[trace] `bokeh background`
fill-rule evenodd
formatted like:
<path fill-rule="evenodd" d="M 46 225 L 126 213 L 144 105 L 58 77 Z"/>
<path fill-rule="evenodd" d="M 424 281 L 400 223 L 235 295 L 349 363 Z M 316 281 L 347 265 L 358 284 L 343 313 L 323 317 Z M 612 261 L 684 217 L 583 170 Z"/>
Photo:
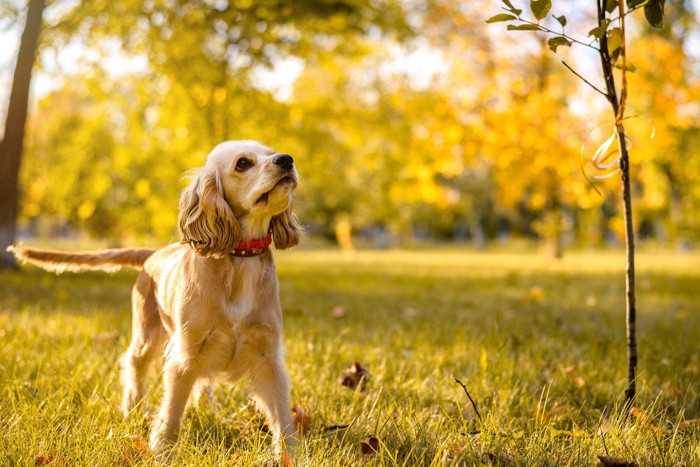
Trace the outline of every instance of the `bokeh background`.
<path fill-rule="evenodd" d="M 186 170 L 202 165 L 209 150 L 223 139 L 256 139 L 294 157 L 303 180 L 298 192 L 296 210 L 313 237 L 350 246 L 374 247 L 451 241 L 472 242 L 477 248 L 518 239 L 540 241 L 550 255 L 559 255 L 567 247 L 618 245 L 623 237 L 618 177 L 594 182 L 590 157 L 611 132 L 611 120 L 606 100 L 566 69 L 562 60 L 602 87 L 598 57 L 584 46 L 550 51 L 544 35 L 506 30 L 502 23 L 489 25 L 484 20 L 502 11 L 500 1 L 328 0 L 289 1 L 209 0 L 186 2 L 171 0 L 55 0 L 47 3 L 34 74 L 25 147 L 20 176 L 20 238 L 55 236 L 106 239 L 110 245 L 176 241 L 177 200 Z M 666 3 L 666 27 L 652 31 L 639 13 L 628 18 L 629 100 L 626 125 L 631 136 L 635 226 L 639 239 L 689 249 L 700 236 L 700 30 L 697 1 L 671 0 Z M 0 113 L 5 111 L 28 2 L 19 0 L 0 0 Z M 595 2 L 558 0 L 551 11 L 568 16 L 567 33 L 588 42 L 587 31 L 594 25 Z"/>

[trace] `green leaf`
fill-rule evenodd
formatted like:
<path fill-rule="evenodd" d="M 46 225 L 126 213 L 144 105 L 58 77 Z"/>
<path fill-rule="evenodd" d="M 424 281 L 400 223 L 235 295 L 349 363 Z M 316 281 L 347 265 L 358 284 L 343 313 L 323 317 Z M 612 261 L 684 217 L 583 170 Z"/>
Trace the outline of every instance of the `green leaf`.
<path fill-rule="evenodd" d="M 547 14 L 551 8 L 552 5 L 551 0 L 531 0 L 530 3 L 531 10 L 536 19 L 539 20 L 543 19 Z"/>
<path fill-rule="evenodd" d="M 520 9 L 515 8 L 510 1 L 511 0 L 502 0 L 503 2 L 506 6 L 509 11 L 518 16 L 522 13 L 522 10 Z"/>
<path fill-rule="evenodd" d="M 622 37 L 621 28 L 615 28 L 607 32 L 607 44 L 608 54 L 613 64 L 616 62 L 621 52 Z"/>
<path fill-rule="evenodd" d="M 542 29 L 538 26 L 533 24 L 524 24 L 520 25 L 509 25 L 507 26 L 507 30 L 520 31 L 525 31 L 540 30 Z"/>
<path fill-rule="evenodd" d="M 604 20 L 602 24 L 599 26 L 590 30 L 588 33 L 588 36 L 593 36 L 597 39 L 600 40 L 605 35 L 609 22 L 609 20 Z"/>
<path fill-rule="evenodd" d="M 502 13 L 504 14 L 498 14 L 486 20 L 486 23 L 493 23 L 507 21 L 514 20 L 518 18 L 514 15 Z"/>
<path fill-rule="evenodd" d="M 558 37 L 553 37 L 548 40 L 548 45 L 551 50 L 556 53 L 557 49 L 557 47 L 562 46 L 571 46 L 572 42 L 569 40 L 563 37 L 557 36 Z"/>
<path fill-rule="evenodd" d="M 661 29 L 663 26 L 665 0 L 650 0 L 644 7 L 645 16 L 650 25 L 655 28 Z"/>
<path fill-rule="evenodd" d="M 608 13 L 612 13 L 618 6 L 618 1 L 616 0 L 606 0 L 605 9 Z"/>
<path fill-rule="evenodd" d="M 626 3 L 628 8 L 631 9 L 636 7 L 641 4 L 645 2 L 647 0 L 627 0 Z"/>
<path fill-rule="evenodd" d="M 615 28 L 607 32 L 607 42 L 608 52 L 612 55 L 615 51 L 619 49 L 621 45 L 622 39 L 621 28 Z"/>
<path fill-rule="evenodd" d="M 629 63 L 627 63 L 625 69 L 628 72 L 634 73 L 636 71 L 636 67 L 633 65 Z M 619 63 L 615 65 L 615 68 L 620 69 L 622 69 L 622 65 Z"/>
<path fill-rule="evenodd" d="M 565 16 L 563 15 L 559 16 L 554 16 L 555 19 L 561 24 L 562 28 L 566 26 L 567 22 L 567 20 Z"/>

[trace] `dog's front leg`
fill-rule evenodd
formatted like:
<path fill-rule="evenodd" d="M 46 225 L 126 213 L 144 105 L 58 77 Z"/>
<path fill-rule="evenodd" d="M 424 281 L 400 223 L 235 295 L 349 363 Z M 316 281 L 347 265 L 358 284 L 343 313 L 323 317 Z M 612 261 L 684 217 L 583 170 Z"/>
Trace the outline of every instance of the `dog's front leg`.
<path fill-rule="evenodd" d="M 292 420 L 289 402 L 289 385 L 287 373 L 284 367 L 282 346 L 281 341 L 271 355 L 266 354 L 258 357 L 251 371 L 251 393 L 258 406 L 266 414 L 273 436 L 273 448 L 278 455 L 284 447 L 289 454 L 294 454 L 296 443 L 295 428 Z"/>
<path fill-rule="evenodd" d="M 149 446 L 155 453 L 161 453 L 176 441 L 182 417 L 189 397 L 197 377 L 194 370 L 179 362 L 168 360 L 165 365 L 163 373 L 164 394 L 159 413 L 152 426 Z"/>

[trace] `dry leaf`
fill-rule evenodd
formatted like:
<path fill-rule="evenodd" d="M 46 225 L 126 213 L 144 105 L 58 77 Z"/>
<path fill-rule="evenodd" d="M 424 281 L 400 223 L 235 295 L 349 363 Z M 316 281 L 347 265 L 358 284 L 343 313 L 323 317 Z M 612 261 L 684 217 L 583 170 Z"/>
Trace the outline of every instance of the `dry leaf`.
<path fill-rule="evenodd" d="M 700 429 L 700 418 L 695 418 L 697 419 L 693 419 L 687 420 L 678 424 L 678 430 L 683 431 L 685 430 Z"/>
<path fill-rule="evenodd" d="M 600 461 L 598 465 L 604 467 L 637 467 L 637 464 L 634 462 L 630 462 L 624 459 L 616 457 L 610 456 L 601 456 L 597 456 Z"/>
<path fill-rule="evenodd" d="M 338 306 L 334 306 L 331 311 L 331 313 L 332 317 L 337 318 L 342 318 L 346 313 L 345 307 L 338 305 Z"/>
<path fill-rule="evenodd" d="M 632 407 L 631 410 L 631 414 L 641 422 L 647 421 L 648 417 L 647 413 L 640 409 L 636 407 Z"/>
<path fill-rule="evenodd" d="M 364 389 L 364 385 L 370 376 L 370 372 L 358 362 L 355 362 L 351 367 L 343 371 L 338 381 L 341 385 L 351 388 L 354 388 L 362 383 L 362 389 Z"/>
<path fill-rule="evenodd" d="M 362 454 L 376 454 L 379 450 L 379 439 L 375 437 L 369 437 L 361 441 L 361 450 Z"/>
<path fill-rule="evenodd" d="M 292 459 L 288 453 L 284 452 L 282 452 L 280 456 L 279 463 L 277 464 L 281 467 L 292 467 L 293 463 Z"/>
<path fill-rule="evenodd" d="M 499 454 L 488 453 L 488 457 L 491 464 L 496 466 L 507 467 L 513 467 L 521 465 L 525 465 L 519 461 L 516 457 L 508 453 L 504 452 L 497 453 Z"/>
<path fill-rule="evenodd" d="M 125 439 L 125 442 L 122 448 L 122 458 L 132 465 L 139 463 L 143 460 L 151 457 L 153 453 L 148 444 L 147 440 L 140 436 L 137 435 L 131 436 Z"/>
<path fill-rule="evenodd" d="M 302 405 L 296 405 L 292 410 L 292 416 L 295 428 L 297 433 L 302 436 L 308 433 L 310 422 L 310 417 L 304 410 Z"/>

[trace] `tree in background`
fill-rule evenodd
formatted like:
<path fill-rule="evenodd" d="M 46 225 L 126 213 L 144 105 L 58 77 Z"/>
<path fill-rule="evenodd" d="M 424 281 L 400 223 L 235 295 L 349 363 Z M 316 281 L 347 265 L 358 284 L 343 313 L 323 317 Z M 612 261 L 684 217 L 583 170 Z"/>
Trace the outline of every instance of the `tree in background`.
<path fill-rule="evenodd" d="M 62 98 L 47 97 L 35 120 L 36 136 L 30 144 L 34 157 L 23 178 L 28 185 L 34 175 L 43 175 L 51 180 L 42 190 L 37 187 L 26 190 L 26 215 L 55 212 L 72 224 L 102 236 L 121 237 L 123 233 L 154 234 L 165 240 L 172 238 L 174 223 L 161 212 L 170 211 L 182 183 L 178 179 L 185 169 L 202 164 L 205 153 L 223 139 L 256 138 L 290 151 L 298 147 L 294 114 L 288 105 L 259 83 L 265 71 L 292 59 L 312 62 L 320 54 L 363 56 L 363 38 L 372 35 L 377 42 L 386 36 L 400 39 L 412 33 L 400 2 L 388 1 L 376 6 L 373 2 L 207 2 L 201 3 L 88 2 L 63 13 L 49 30 L 47 48 L 80 44 L 98 58 L 86 59 L 74 80 L 65 80 Z M 53 192 L 48 186 L 65 182 L 43 166 L 50 161 L 72 173 L 67 179 L 101 179 L 101 190 L 88 200 L 70 201 L 59 207 L 55 206 L 56 193 L 65 193 L 65 188 Z M 111 54 L 145 58 L 140 70 L 115 74 L 107 69 Z M 113 130 L 112 143 L 96 148 L 111 165 L 87 163 L 96 154 L 87 143 L 100 138 L 100 128 L 94 124 L 98 119 Z M 52 144 L 65 130 L 82 132 L 83 137 L 65 138 L 61 146 L 83 163 L 81 171 L 73 170 L 78 162 L 54 156 Z M 48 115 L 72 122 L 72 126 L 51 125 L 44 129 L 42 123 Z M 81 101 L 81 106 L 68 106 L 68 96 Z M 67 105 L 63 112 L 54 108 L 62 103 Z M 308 146 L 299 151 L 302 162 Z M 111 224 L 96 221 L 111 218 Z"/>
<path fill-rule="evenodd" d="M 30 0 L 27 12 L 26 24 L 22 35 L 16 63 L 3 137 L 0 143 L 0 172 L 2 179 L 0 186 L 0 269 L 16 268 L 16 264 L 13 255 L 5 251 L 6 247 L 14 243 L 16 232 L 16 222 L 18 210 L 18 181 L 24 144 L 25 130 L 28 108 L 30 84 L 42 25 L 42 16 L 45 6 L 45 0 Z"/>
<path fill-rule="evenodd" d="M 80 5 L 59 2 L 48 5 L 42 40 L 42 67 L 59 78 L 30 116 L 21 181 L 21 222 L 35 233 L 78 230 L 119 243 L 136 241 L 135 236 L 157 237 L 159 242 L 176 240 L 176 202 L 185 169 L 200 165 L 211 146 L 224 138 L 256 138 L 295 155 L 303 179 L 296 208 L 313 233 L 333 237 L 336 223 L 345 222 L 364 239 L 377 239 L 376 244 L 417 240 L 473 239 L 478 247 L 493 238 L 539 239 L 556 255 L 572 241 L 591 246 L 624 237 L 624 223 L 611 195 L 600 198 L 580 175 L 579 146 L 587 131 L 601 119 L 603 108 L 574 86 L 575 76 L 552 64 L 542 41 L 530 36 L 502 34 L 479 21 L 493 4 L 486 1 L 433 0 L 425 3 L 399 2 L 306 3 L 226 1 L 197 4 L 99 0 Z M 663 121 L 654 121 L 659 141 L 682 152 L 663 154 L 636 145 L 636 229 L 641 236 L 698 239 L 700 192 L 692 174 L 700 172 L 696 137 L 697 56 L 639 28 L 639 41 L 648 41 L 650 53 L 636 61 L 629 83 L 646 91 L 629 99 L 630 114 L 665 111 Z M 51 59 L 61 49 L 80 53 L 77 64 L 56 66 Z M 672 79 L 649 59 L 652 55 L 683 68 Z M 644 118 L 625 121 L 633 137 L 652 127 Z M 689 20 L 687 33 L 674 29 L 673 36 L 697 34 L 697 24 Z M 579 69 L 592 62 L 572 57 L 568 63 Z M 587 140 L 587 147 L 602 137 L 599 126 Z M 78 182 L 77 175 L 100 182 L 94 187 Z M 513 62 L 527 74 L 503 72 Z M 420 71 L 406 71 L 405 62 L 419 63 Z M 64 185 L 86 191 L 90 198 L 69 191 Z M 603 181 L 607 193 L 613 179 Z"/>

